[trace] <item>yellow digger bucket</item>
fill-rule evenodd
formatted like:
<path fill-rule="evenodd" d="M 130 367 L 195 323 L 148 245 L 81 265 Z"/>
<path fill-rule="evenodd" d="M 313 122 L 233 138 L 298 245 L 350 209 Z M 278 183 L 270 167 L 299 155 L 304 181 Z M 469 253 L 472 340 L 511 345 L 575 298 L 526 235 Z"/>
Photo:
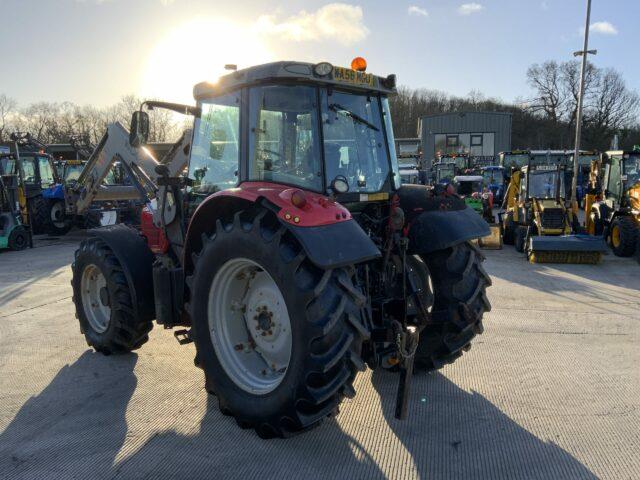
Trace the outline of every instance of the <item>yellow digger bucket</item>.
<path fill-rule="evenodd" d="M 503 245 L 502 237 L 501 232 L 501 224 L 489 224 L 491 232 L 488 236 L 483 237 L 479 238 L 478 243 L 479 246 L 484 249 L 497 250 L 502 249 Z"/>

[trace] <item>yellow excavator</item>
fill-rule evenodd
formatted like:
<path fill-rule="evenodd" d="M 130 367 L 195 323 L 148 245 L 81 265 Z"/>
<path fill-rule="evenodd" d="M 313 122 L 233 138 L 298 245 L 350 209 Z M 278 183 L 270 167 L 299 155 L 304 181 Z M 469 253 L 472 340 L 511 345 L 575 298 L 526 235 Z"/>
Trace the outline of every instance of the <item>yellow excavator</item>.
<path fill-rule="evenodd" d="M 588 193 L 585 198 L 586 230 L 593 235 L 603 235 L 611 247 L 614 254 L 621 257 L 629 257 L 635 253 L 640 258 L 640 185 L 640 149 L 631 151 L 611 151 L 603 153 L 597 162 L 592 162 L 592 167 Z"/>
<path fill-rule="evenodd" d="M 557 165 L 527 165 L 518 170 L 514 170 L 505 196 L 501 218 L 503 229 L 503 240 L 505 244 L 513 244 L 518 252 L 524 252 L 531 263 L 562 263 L 595 264 L 601 260 L 602 252 L 606 250 L 606 246 L 601 238 L 583 234 L 578 231 L 577 211 L 570 207 L 566 200 L 564 167 Z"/>

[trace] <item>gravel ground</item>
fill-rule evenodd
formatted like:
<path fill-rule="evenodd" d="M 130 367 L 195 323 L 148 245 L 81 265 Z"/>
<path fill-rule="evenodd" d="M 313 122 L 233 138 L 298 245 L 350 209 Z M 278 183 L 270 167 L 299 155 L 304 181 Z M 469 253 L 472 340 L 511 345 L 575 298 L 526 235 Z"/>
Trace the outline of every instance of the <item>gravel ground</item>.
<path fill-rule="evenodd" d="M 486 316 L 485 332 L 459 361 L 435 374 L 416 376 L 412 389 L 408 420 L 401 422 L 392 418 L 397 377 L 388 373 L 365 371 L 356 381 L 357 396 L 343 404 L 340 415 L 308 433 L 286 440 L 261 441 L 253 432 L 239 429 L 231 418 L 222 416 L 203 388 L 202 372 L 193 366 L 194 345 L 179 346 L 170 331 L 154 328 L 150 342 L 133 355 L 105 357 L 88 349 L 79 331 L 71 300 L 70 267 L 77 239 L 71 237 L 60 241 L 39 239 L 36 250 L 0 253 L 0 478 L 29 478 L 246 478 L 493 478 L 585 478 L 640 479 L 640 353 L 640 267 L 634 261 L 607 255 L 601 266 L 530 265 L 509 246 L 501 251 L 488 251 L 486 266 L 494 282 L 488 293 L 494 309 Z"/>

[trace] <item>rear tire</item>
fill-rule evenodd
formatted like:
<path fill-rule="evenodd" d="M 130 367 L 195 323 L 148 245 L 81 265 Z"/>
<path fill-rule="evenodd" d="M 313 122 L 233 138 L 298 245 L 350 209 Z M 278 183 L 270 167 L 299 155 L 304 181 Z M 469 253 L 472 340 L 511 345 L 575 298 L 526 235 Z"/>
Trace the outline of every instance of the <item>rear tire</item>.
<path fill-rule="evenodd" d="M 34 234 L 39 234 L 46 233 L 46 228 L 48 224 L 49 214 L 49 209 L 47 203 L 41 195 L 38 195 L 28 200 L 29 210 L 31 217 L 31 225 Z"/>
<path fill-rule="evenodd" d="M 215 233 L 209 237 L 203 237 L 203 247 L 198 255 L 192 255 L 195 267 L 192 276 L 187 279 L 190 292 L 189 308 L 197 352 L 197 363 L 204 369 L 207 392 L 217 395 L 220 411 L 234 417 L 241 427 L 254 429 L 262 438 L 285 437 L 318 425 L 325 417 L 337 413 L 338 405 L 344 397 L 355 395 L 353 384 L 357 371 L 366 368 L 360 356 L 363 341 L 370 334 L 360 320 L 360 306 L 365 299 L 352 282 L 353 269 L 349 267 L 323 271 L 312 264 L 296 240 L 270 211 L 237 213 L 232 223 L 224 225 L 218 220 Z M 220 327 L 210 306 L 217 305 L 217 298 L 232 287 L 213 288 L 230 284 L 218 280 L 233 263 L 246 260 L 258 268 L 249 274 L 239 273 L 232 279 L 247 280 L 246 293 L 254 280 L 267 274 L 284 300 L 290 333 L 290 353 L 285 367 L 260 370 L 259 361 L 269 358 L 258 336 L 251 312 L 260 310 L 256 305 L 268 298 L 267 291 L 262 299 L 241 294 L 229 310 L 229 317 L 240 316 L 235 320 L 223 320 L 229 325 L 243 325 L 246 329 L 247 342 L 227 348 L 233 335 Z M 249 366 L 249 379 L 236 369 L 237 362 L 246 362 L 244 355 L 253 355 L 258 369 Z M 282 310 L 275 310 L 273 325 L 266 334 L 277 338 L 283 331 L 279 315 Z M 276 378 L 268 388 L 260 389 L 261 376 Z"/>
<path fill-rule="evenodd" d="M 513 212 L 508 212 L 507 215 L 503 233 L 503 243 L 507 245 L 513 245 L 515 238 L 515 231 L 517 226 L 513 219 Z"/>
<path fill-rule="evenodd" d="M 73 225 L 72 219 L 66 216 L 64 200 L 54 200 L 49 202 L 48 203 L 48 212 L 46 228 L 48 234 L 56 236 L 62 236 L 69 232 Z"/>
<path fill-rule="evenodd" d="M 102 354 L 125 353 L 139 348 L 148 341 L 148 334 L 153 327 L 151 319 L 137 317 L 133 305 L 132 294 L 122 266 L 109 246 L 96 236 L 83 240 L 75 254 L 75 259 L 72 265 L 72 274 L 73 300 L 76 307 L 76 316 L 80 323 L 80 328 L 86 339 L 87 344 Z"/>
<path fill-rule="evenodd" d="M 486 294 L 486 288 L 492 284 L 482 265 L 485 256 L 473 244 L 466 242 L 422 257 L 429 269 L 434 291 L 434 303 L 432 317 L 435 323 L 422 330 L 415 360 L 416 369 L 431 371 L 441 368 L 445 365 L 452 363 L 471 347 L 472 338 L 483 332 L 482 320 L 484 313 L 492 309 Z"/>
<path fill-rule="evenodd" d="M 609 232 L 611 247 L 615 255 L 621 257 L 629 257 L 633 255 L 636 249 L 636 245 L 638 234 L 638 230 L 632 218 L 625 216 L 619 216 L 614 219 Z"/>
<path fill-rule="evenodd" d="M 518 226 L 516 230 L 515 236 L 515 240 L 514 244 L 516 252 L 523 253 L 525 250 L 525 246 L 527 234 L 527 227 L 522 226 Z"/>
<path fill-rule="evenodd" d="M 29 240 L 28 233 L 24 226 L 20 225 L 16 225 L 13 229 L 10 234 L 8 240 L 8 247 L 12 250 L 17 251 L 24 250 L 29 244 Z"/>

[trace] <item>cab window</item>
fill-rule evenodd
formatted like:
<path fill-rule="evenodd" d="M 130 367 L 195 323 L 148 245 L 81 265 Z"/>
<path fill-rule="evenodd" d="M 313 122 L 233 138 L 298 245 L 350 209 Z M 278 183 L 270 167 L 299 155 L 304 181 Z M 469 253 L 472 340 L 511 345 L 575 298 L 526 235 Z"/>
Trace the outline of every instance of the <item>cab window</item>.
<path fill-rule="evenodd" d="M 21 158 L 22 169 L 24 177 L 24 182 L 29 183 L 35 183 L 37 179 L 36 174 L 35 159 L 32 157 L 28 158 Z"/>
<path fill-rule="evenodd" d="M 621 182 L 621 170 L 620 159 L 614 156 L 611 160 L 608 171 L 608 181 L 607 188 L 609 191 L 609 195 L 617 200 L 621 199 L 620 198 Z"/>
<path fill-rule="evenodd" d="M 208 195 L 223 190 L 235 187 L 238 181 L 240 110 L 240 91 L 202 102 L 202 115 L 194 124 L 194 137 L 188 176 L 193 182 L 192 193 Z"/>
<path fill-rule="evenodd" d="M 348 181 L 350 192 L 379 192 L 390 175 L 390 165 L 384 136 L 380 106 L 377 96 L 369 96 L 337 91 L 322 91 L 322 111 L 324 146 L 326 165 L 326 177 L 328 185 L 338 175 L 344 176 Z"/>
<path fill-rule="evenodd" d="M 49 157 L 43 156 L 38 156 L 38 161 L 40 177 L 41 184 L 44 186 L 48 186 L 55 183 L 55 180 L 52 166 Z"/>
<path fill-rule="evenodd" d="M 319 139 L 317 96 L 315 88 L 306 86 L 266 86 L 251 88 L 249 98 L 249 180 L 272 182 L 299 186 L 309 190 L 322 191 L 322 172 Z"/>

